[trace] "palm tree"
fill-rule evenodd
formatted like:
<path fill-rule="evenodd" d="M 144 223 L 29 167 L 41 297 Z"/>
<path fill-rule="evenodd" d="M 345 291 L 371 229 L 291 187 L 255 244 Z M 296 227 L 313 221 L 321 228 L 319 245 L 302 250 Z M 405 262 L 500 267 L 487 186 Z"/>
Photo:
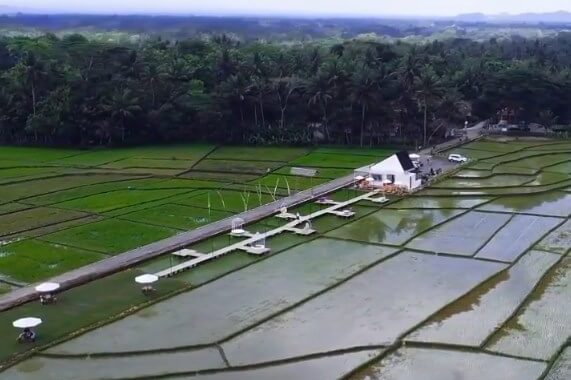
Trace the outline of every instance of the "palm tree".
<path fill-rule="evenodd" d="M 153 63 L 149 63 L 144 66 L 142 76 L 143 80 L 151 91 L 151 103 L 154 108 L 156 101 L 156 90 L 160 85 L 161 81 L 165 78 L 166 74 L 162 70 L 159 64 Z"/>
<path fill-rule="evenodd" d="M 36 115 L 37 105 L 38 100 L 37 99 L 38 86 L 39 86 L 41 82 L 47 75 L 46 69 L 43 63 L 39 60 L 36 57 L 33 53 L 29 52 L 24 58 L 22 62 L 23 68 L 23 76 L 21 79 L 26 87 L 30 89 L 32 100 L 32 105 L 33 115 Z"/>
<path fill-rule="evenodd" d="M 119 123 L 121 134 L 121 138 L 122 142 L 125 142 L 126 128 L 126 121 L 142 110 L 139 104 L 139 98 L 135 97 L 130 89 L 124 89 L 120 90 L 116 90 L 111 97 L 106 100 L 102 107 L 105 112 L 108 113 L 111 118 Z M 111 141 L 111 135 L 109 138 L 109 144 Z"/>
<path fill-rule="evenodd" d="M 558 116 L 555 115 L 552 110 L 543 110 L 545 111 L 541 111 L 539 115 L 539 120 L 546 130 L 547 129 L 551 128 L 554 124 L 556 124 L 558 120 Z"/>
<path fill-rule="evenodd" d="M 364 143 L 364 134 L 367 111 L 377 102 L 378 86 L 374 78 L 374 74 L 368 69 L 362 69 L 354 74 L 351 89 L 351 100 L 353 104 L 358 104 L 361 109 L 360 147 L 362 147 Z"/>
<path fill-rule="evenodd" d="M 312 78 L 308 85 L 307 91 L 309 95 L 308 106 L 317 105 L 321 108 L 322 115 L 322 119 L 326 135 L 328 142 L 330 139 L 330 134 L 328 124 L 328 107 L 333 98 L 333 91 L 330 78 L 320 73 Z"/>
<path fill-rule="evenodd" d="M 427 143 L 427 122 L 428 108 L 442 96 L 443 88 L 440 80 L 431 68 L 427 66 L 424 69 L 416 79 L 416 92 L 418 101 L 423 110 L 423 148 Z"/>
<path fill-rule="evenodd" d="M 220 84 L 217 90 L 219 98 L 225 99 L 232 109 L 233 114 L 236 110 L 236 105 L 237 105 L 239 114 L 241 127 L 245 125 L 244 106 L 248 93 L 248 84 L 242 75 L 232 75 L 225 81 Z"/>
<path fill-rule="evenodd" d="M 285 123 L 285 114 L 291 97 L 296 91 L 300 91 L 304 86 L 303 82 L 299 78 L 295 77 L 286 77 L 284 78 L 279 78 L 273 81 L 273 89 L 275 92 L 278 99 L 281 114 L 280 117 L 280 128 L 284 129 Z"/>
<path fill-rule="evenodd" d="M 247 88 L 247 93 L 254 101 L 254 111 L 255 123 L 258 127 L 258 117 L 257 108 L 259 105 L 261 117 L 262 123 L 262 128 L 265 128 L 265 117 L 264 106 L 266 98 L 268 91 L 268 84 L 265 78 L 256 76 L 252 78 L 250 85 Z"/>

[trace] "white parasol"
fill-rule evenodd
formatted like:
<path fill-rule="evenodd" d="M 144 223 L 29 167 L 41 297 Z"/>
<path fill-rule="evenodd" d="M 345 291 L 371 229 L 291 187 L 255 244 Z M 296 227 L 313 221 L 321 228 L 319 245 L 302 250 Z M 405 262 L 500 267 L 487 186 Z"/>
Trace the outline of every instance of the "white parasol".
<path fill-rule="evenodd" d="M 371 183 L 376 181 L 375 180 L 373 177 L 370 176 L 366 178 L 366 181 Z"/>
<path fill-rule="evenodd" d="M 410 154 L 409 157 L 412 160 L 419 160 L 421 158 L 420 155 L 413 153 L 414 154 Z"/>
<path fill-rule="evenodd" d="M 360 175 L 359 175 L 355 177 L 356 182 L 357 181 L 361 181 L 365 179 L 365 177 Z"/>
<path fill-rule="evenodd" d="M 48 293 L 53 292 L 59 289 L 60 288 L 60 284 L 51 282 L 48 282 L 37 285 L 35 288 L 36 291 L 42 293 Z"/>
<path fill-rule="evenodd" d="M 139 284 L 151 284 L 157 282 L 159 278 L 158 277 L 158 276 L 150 274 L 143 274 L 145 275 L 141 275 L 135 278 L 135 282 L 136 282 Z"/>
<path fill-rule="evenodd" d="M 42 322 L 43 321 L 39 318 L 30 317 L 26 318 L 22 318 L 17 320 L 13 322 L 13 326 L 17 328 L 22 328 L 22 329 L 35 327 L 41 324 Z"/>
<path fill-rule="evenodd" d="M 382 184 L 385 185 L 389 185 L 393 183 L 391 180 L 386 179 L 382 181 Z"/>

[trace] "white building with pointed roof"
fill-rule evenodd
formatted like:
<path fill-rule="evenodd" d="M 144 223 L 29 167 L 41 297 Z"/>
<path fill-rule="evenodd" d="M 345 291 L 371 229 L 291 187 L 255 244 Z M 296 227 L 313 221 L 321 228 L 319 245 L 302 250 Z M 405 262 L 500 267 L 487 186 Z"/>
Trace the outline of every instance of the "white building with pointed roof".
<path fill-rule="evenodd" d="M 392 185 L 405 187 L 410 191 L 422 186 L 422 181 L 420 177 L 416 172 L 416 168 L 410 158 L 409 153 L 405 151 L 401 151 L 376 164 L 375 164 L 355 170 L 355 175 L 363 175 L 374 179 L 369 184 L 373 187 L 380 188 L 386 185 Z"/>

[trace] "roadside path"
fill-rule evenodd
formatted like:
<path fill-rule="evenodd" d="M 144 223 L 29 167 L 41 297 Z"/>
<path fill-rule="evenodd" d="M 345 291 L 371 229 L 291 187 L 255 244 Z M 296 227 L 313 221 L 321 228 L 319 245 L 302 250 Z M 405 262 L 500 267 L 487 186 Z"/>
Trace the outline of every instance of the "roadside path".
<path fill-rule="evenodd" d="M 466 129 L 463 129 L 460 131 L 465 132 L 465 136 L 453 139 L 440 144 L 433 145 L 423 149 L 418 153 L 421 155 L 430 155 L 433 149 L 437 153 L 453 148 L 457 146 L 465 144 L 482 136 L 481 132 L 485 125 L 487 121 L 483 121 L 475 125 Z"/>
<path fill-rule="evenodd" d="M 231 223 L 234 218 L 242 218 L 247 224 L 275 214 L 283 207 L 290 208 L 350 185 L 354 182 L 354 174 L 337 179 L 262 206 L 192 230 L 178 234 L 166 239 L 152 243 L 71 271 L 45 281 L 60 283 L 62 291 L 97 279 L 115 273 L 166 253 L 181 249 L 187 246 L 215 235 L 223 233 L 231 230 Z M 36 283 L 13 291 L 0 297 L 0 312 L 38 298 L 38 294 L 34 288 Z"/>

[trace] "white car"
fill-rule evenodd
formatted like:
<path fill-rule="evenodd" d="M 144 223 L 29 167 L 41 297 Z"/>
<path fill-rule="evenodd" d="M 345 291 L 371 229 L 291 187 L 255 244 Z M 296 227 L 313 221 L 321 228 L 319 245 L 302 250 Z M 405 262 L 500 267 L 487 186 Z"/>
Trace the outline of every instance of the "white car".
<path fill-rule="evenodd" d="M 468 161 L 469 160 L 465 157 L 459 154 L 450 154 L 448 158 L 448 159 L 450 162 L 459 163 L 464 163 Z"/>

